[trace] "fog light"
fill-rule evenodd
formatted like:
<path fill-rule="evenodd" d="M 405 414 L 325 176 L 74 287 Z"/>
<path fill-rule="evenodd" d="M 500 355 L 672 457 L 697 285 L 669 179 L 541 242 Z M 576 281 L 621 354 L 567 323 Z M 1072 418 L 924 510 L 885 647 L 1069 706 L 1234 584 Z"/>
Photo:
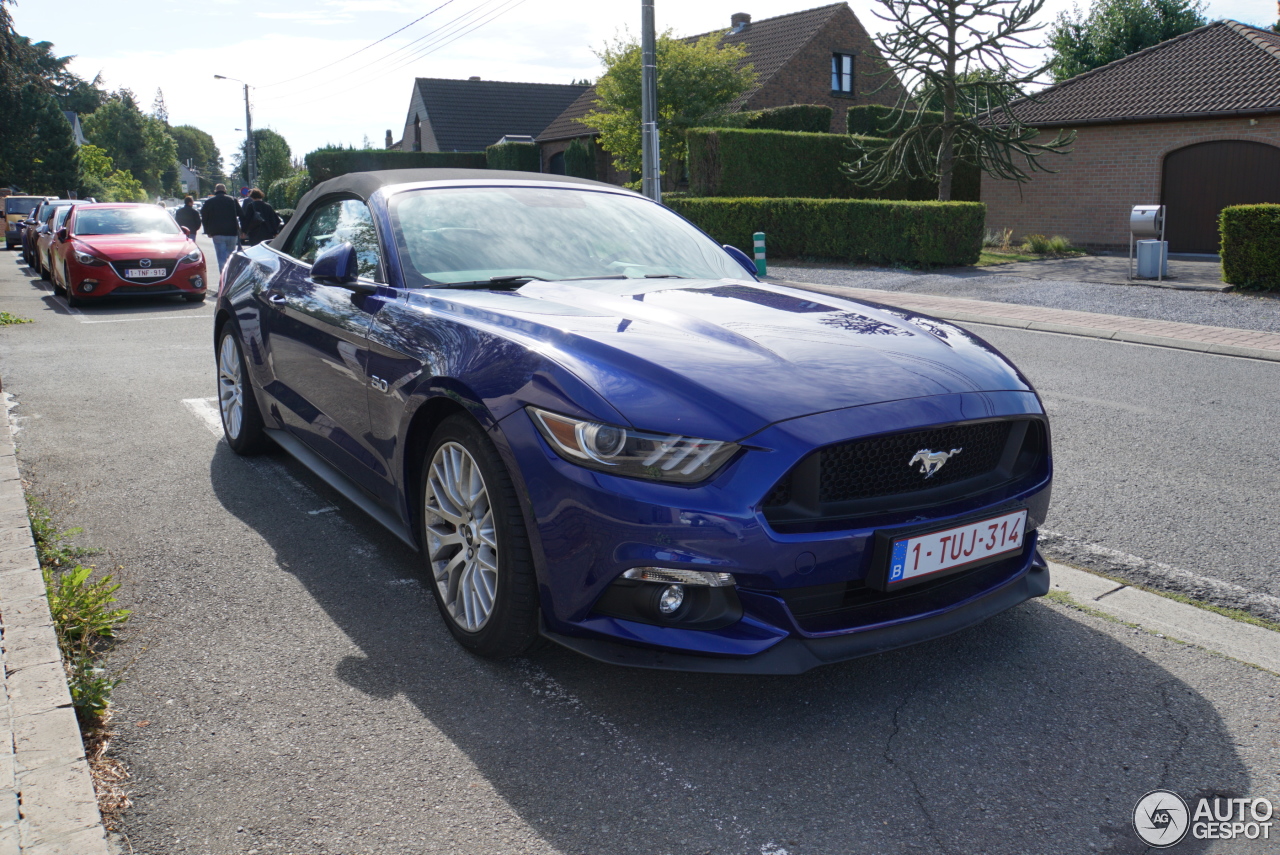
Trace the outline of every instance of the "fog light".
<path fill-rule="evenodd" d="M 191 276 L 189 280 L 193 288 L 200 289 L 204 287 L 204 281 L 202 277 L 198 275 Z"/>
<path fill-rule="evenodd" d="M 81 283 L 81 291 L 88 293 L 93 291 L 97 283 L 91 280 L 87 280 Z"/>
<path fill-rule="evenodd" d="M 661 615 L 668 616 L 675 614 L 684 603 L 684 588 L 679 585 L 668 585 L 661 593 L 657 602 L 657 608 Z"/>

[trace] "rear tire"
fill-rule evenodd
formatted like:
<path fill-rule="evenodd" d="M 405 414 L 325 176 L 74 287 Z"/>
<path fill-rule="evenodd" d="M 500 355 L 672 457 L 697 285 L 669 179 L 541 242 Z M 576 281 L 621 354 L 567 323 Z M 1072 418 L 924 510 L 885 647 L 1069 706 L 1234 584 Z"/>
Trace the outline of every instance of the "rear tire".
<path fill-rule="evenodd" d="M 431 588 L 441 614 L 454 638 L 465 648 L 486 658 L 507 658 L 526 652 L 537 640 L 538 601 L 536 575 L 517 493 L 497 450 L 477 422 L 460 413 L 444 420 L 434 433 L 424 457 L 419 485 L 423 546 L 432 580 Z"/>
<path fill-rule="evenodd" d="M 255 394 L 246 372 L 242 349 L 232 324 L 228 323 L 222 329 L 216 354 L 218 377 L 218 394 L 220 414 L 227 443 L 235 453 L 248 456 L 262 453 L 270 444 Z"/>
<path fill-rule="evenodd" d="M 38 267 L 39 274 L 41 279 L 47 281 L 51 280 L 51 273 L 49 269 L 42 264 L 41 263 Z"/>

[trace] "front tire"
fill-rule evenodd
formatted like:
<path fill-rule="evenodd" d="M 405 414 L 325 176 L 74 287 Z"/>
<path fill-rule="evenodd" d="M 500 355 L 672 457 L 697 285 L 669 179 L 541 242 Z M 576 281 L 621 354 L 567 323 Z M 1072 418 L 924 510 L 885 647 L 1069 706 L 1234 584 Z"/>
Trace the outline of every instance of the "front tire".
<path fill-rule="evenodd" d="M 493 443 L 475 421 L 461 414 L 447 418 L 435 431 L 424 459 L 420 483 L 423 546 L 433 581 L 432 590 L 439 609 L 451 633 L 463 647 L 481 656 L 498 659 L 519 655 L 529 649 L 537 639 L 537 585 L 528 539 L 516 491 Z"/>
<path fill-rule="evenodd" d="M 264 424 L 255 394 L 248 379 L 241 346 L 229 322 L 221 332 L 217 353 L 219 407 L 226 440 L 233 451 L 241 455 L 253 455 L 263 452 L 270 444 L 264 429 Z"/>

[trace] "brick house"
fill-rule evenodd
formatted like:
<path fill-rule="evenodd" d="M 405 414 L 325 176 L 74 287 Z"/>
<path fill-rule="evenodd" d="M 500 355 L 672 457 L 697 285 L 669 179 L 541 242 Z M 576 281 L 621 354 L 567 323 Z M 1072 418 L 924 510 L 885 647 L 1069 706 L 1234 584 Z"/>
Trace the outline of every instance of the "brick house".
<path fill-rule="evenodd" d="M 1040 140 L 1052 139 L 1061 128 L 1077 131 L 1072 153 L 1041 159 L 1055 174 L 1036 173 L 1028 184 L 982 177 L 981 198 L 986 203 L 988 228 L 1012 228 L 1017 238 L 1028 234 L 1065 235 L 1077 244 L 1097 249 L 1127 249 L 1128 215 L 1133 204 L 1166 204 L 1168 241 L 1172 252 L 1217 253 L 1217 214 L 1227 205 L 1280 201 L 1280 35 L 1232 21 L 1218 21 L 1055 85 L 1013 106 L 1017 116 L 1028 125 L 1042 129 Z"/>
<path fill-rule="evenodd" d="M 572 85 L 492 81 L 472 77 L 467 80 L 428 78 L 416 78 L 399 148 L 405 151 L 436 151 L 481 152 L 505 136 L 535 136 L 544 129 L 589 87 Z"/>
<path fill-rule="evenodd" d="M 750 14 L 734 13 L 722 43 L 745 46 L 748 61 L 758 74 L 755 86 L 732 105 L 733 111 L 762 109 L 795 104 L 821 104 L 834 108 L 831 131 L 842 133 L 846 130 L 845 109 L 856 104 L 894 105 L 901 91 L 896 78 L 886 87 L 885 76 L 874 72 L 883 67 L 878 47 L 847 4 L 842 2 L 753 22 Z M 593 87 L 582 94 L 537 135 L 545 172 L 563 172 L 563 153 L 575 139 L 592 140 L 597 132 L 578 120 L 592 110 L 596 99 Z M 613 168 L 610 157 L 598 149 L 597 173 L 604 179 L 618 184 L 630 179 Z M 710 34 L 689 37 L 691 42 Z"/>

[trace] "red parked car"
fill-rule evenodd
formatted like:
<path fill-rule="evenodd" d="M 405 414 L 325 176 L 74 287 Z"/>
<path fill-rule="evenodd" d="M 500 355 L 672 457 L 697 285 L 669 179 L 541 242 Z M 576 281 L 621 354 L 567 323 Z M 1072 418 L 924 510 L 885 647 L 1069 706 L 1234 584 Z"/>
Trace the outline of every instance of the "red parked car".
<path fill-rule="evenodd" d="M 50 249 L 50 266 L 55 290 L 64 295 L 72 307 L 108 296 L 158 296 L 179 295 L 191 302 L 202 302 L 206 296 L 207 272 L 203 254 L 185 230 L 164 210 L 154 206 L 138 204 L 81 204 L 73 207 Z"/>

